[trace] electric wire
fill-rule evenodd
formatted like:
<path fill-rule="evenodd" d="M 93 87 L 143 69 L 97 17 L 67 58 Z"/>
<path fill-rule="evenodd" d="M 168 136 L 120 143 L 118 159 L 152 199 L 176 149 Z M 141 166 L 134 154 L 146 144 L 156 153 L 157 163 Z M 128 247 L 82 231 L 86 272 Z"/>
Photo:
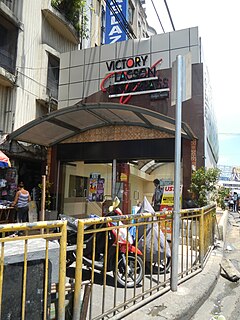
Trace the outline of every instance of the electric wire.
<path fill-rule="evenodd" d="M 137 38 L 129 23 L 126 18 L 121 9 L 116 1 L 117 0 L 112 0 L 113 4 L 114 3 L 118 10 L 119 14 L 121 17 L 126 26 L 126 27 L 132 36 L 132 37 L 136 39 Z"/>
<path fill-rule="evenodd" d="M 118 13 L 117 13 L 113 15 L 116 17 L 116 14 L 119 14 L 120 18 L 121 17 L 123 25 L 124 25 L 125 32 L 127 32 L 127 33 L 130 37 L 128 38 L 136 38 L 136 36 L 132 30 L 132 29 L 129 23 L 126 19 L 126 18 L 121 9 L 117 3 L 116 0 L 112 0 L 112 1 L 117 9 Z M 108 0 L 107 0 L 108 2 L 110 1 Z M 111 7 L 111 3 L 110 4 Z"/>
<path fill-rule="evenodd" d="M 165 33 L 165 30 L 164 29 L 161 21 L 159 15 L 157 11 L 154 3 L 153 0 L 151 0 L 154 10 L 157 16 L 159 22 L 164 33 Z"/>
<path fill-rule="evenodd" d="M 121 9 L 117 3 L 116 0 L 112 0 L 112 1 L 115 5 L 117 8 L 118 12 L 121 17 L 124 24 L 129 33 L 131 34 L 133 38 L 136 38 L 136 36 L 132 30 L 132 29 L 129 23 L 126 18 Z"/>
<path fill-rule="evenodd" d="M 174 32 L 175 30 L 175 29 L 171 15 L 168 5 L 166 0 L 164 0 L 165 5 L 168 13 L 169 19 L 170 19 L 173 30 Z"/>
<path fill-rule="evenodd" d="M 106 5 L 114 16 L 118 22 L 121 27 L 121 28 L 125 33 L 126 31 L 126 33 L 129 39 L 131 37 L 126 27 L 123 23 L 122 21 L 115 12 L 108 0 L 105 0 Z"/>
<path fill-rule="evenodd" d="M 114 17 L 115 17 L 119 24 L 121 28 L 128 36 L 129 37 L 130 37 L 130 33 L 129 35 L 128 31 L 122 21 L 116 13 L 109 2 L 109 0 L 105 0 L 106 5 L 109 9 Z"/>
<path fill-rule="evenodd" d="M 119 23 L 119 24 L 124 32 L 127 34 L 128 38 L 132 38 L 132 37 L 136 38 L 135 33 L 133 36 L 129 30 L 131 30 L 129 24 L 125 18 L 122 12 L 117 3 L 113 0 L 116 4 L 117 9 L 120 16 L 125 19 L 126 23 L 125 25 L 123 21 L 122 21 L 109 2 L 109 0 L 105 0 L 105 2 L 107 6 L 114 16 Z"/>

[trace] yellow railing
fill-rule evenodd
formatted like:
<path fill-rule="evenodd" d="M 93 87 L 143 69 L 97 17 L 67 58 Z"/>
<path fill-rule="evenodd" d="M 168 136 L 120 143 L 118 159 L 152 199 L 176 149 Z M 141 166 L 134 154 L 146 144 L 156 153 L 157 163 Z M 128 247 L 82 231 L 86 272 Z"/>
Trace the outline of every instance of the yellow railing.
<path fill-rule="evenodd" d="M 163 262 L 167 263 L 167 248 L 168 240 L 171 240 L 172 218 L 172 211 L 166 214 L 158 213 L 154 215 L 146 213 L 138 215 L 134 215 L 134 222 L 132 215 L 86 219 L 82 219 L 78 221 L 78 229 L 76 274 L 75 281 L 76 289 L 75 293 L 74 306 L 75 311 L 73 319 L 78 319 L 80 295 L 81 282 L 87 279 L 83 277 L 89 267 L 90 272 L 88 276 L 91 282 L 92 286 L 88 315 L 90 319 L 101 319 L 109 317 L 116 319 L 121 318 L 126 314 L 167 291 L 170 290 L 170 279 L 171 275 L 170 268 L 163 268 Z M 213 245 L 214 237 L 214 230 L 216 206 L 208 206 L 203 208 L 183 210 L 181 212 L 181 225 L 179 249 L 179 283 L 201 271 L 202 268 Z M 115 229 L 119 231 L 125 227 L 129 232 L 134 225 L 137 240 L 141 232 L 144 247 L 137 241 L 135 244 L 136 248 L 140 248 L 142 252 L 141 258 L 143 263 L 143 275 L 141 283 L 137 283 L 138 273 L 137 253 L 130 253 L 127 246 L 125 258 L 127 266 L 129 259 L 132 259 L 133 277 L 133 281 L 132 288 L 129 287 L 125 276 L 125 283 L 121 285 L 117 282 L 117 278 L 112 276 L 117 274 L 118 270 L 118 262 L 121 252 L 118 242 L 115 246 L 116 254 L 115 252 L 116 261 L 113 269 L 108 269 L 109 261 L 107 260 L 112 244 L 109 243 L 108 233 Z M 102 251 L 104 262 L 100 278 L 98 271 L 94 267 L 94 263 L 97 259 L 97 246 L 101 239 L 106 242 Z M 83 262 L 85 254 L 90 255 L 89 259 L 93 263 L 87 267 Z M 164 235 L 164 242 L 160 242 L 160 236 L 156 241 L 155 236 L 155 232 L 160 233 L 160 229 Z M 86 238 L 92 237 L 90 251 L 88 242 L 88 253 L 86 250 Z M 149 237 L 149 230 L 156 230 L 151 232 Z M 111 273 L 106 271 L 112 271 L 113 275 Z"/>
<path fill-rule="evenodd" d="M 50 222 L 41 222 L 30 224 L 6 224 L 0 225 L 0 241 L 1 245 L 0 264 L 0 316 L 2 320 L 6 320 L 10 314 L 13 319 L 29 320 L 30 319 L 41 319 L 45 320 L 49 319 L 50 309 L 50 298 L 51 293 L 52 279 L 58 283 L 58 320 L 65 320 L 65 293 L 66 271 L 66 245 L 67 243 L 66 222 L 60 221 L 52 221 Z M 17 306 L 17 301 L 21 302 L 21 306 Z"/>
<path fill-rule="evenodd" d="M 148 213 L 132 215 L 83 219 L 76 220 L 76 231 L 71 232 L 71 228 L 66 226 L 67 222 L 63 220 L 33 223 L 0 225 L 1 258 L 0 263 L 0 315 L 3 320 L 6 310 L 4 304 L 8 296 L 11 283 L 7 284 L 7 268 L 18 263 L 16 269 L 21 283 L 19 295 L 21 299 L 18 309 L 21 314 L 18 318 L 24 320 L 30 319 L 28 315 L 30 311 L 29 287 L 30 279 L 32 284 L 41 282 L 40 290 L 41 312 L 41 319 L 79 320 L 90 319 L 119 319 L 150 301 L 170 290 L 171 270 L 169 255 L 171 248 L 172 212 L 160 213 L 153 215 Z M 205 208 L 181 210 L 180 237 L 178 255 L 178 283 L 186 280 L 201 271 L 213 246 L 216 206 L 206 206 Z M 42 272 L 31 274 L 31 265 L 33 260 L 40 260 Z M 120 236 L 126 235 L 130 231 L 135 237 L 135 242 L 123 241 Z M 69 268 L 66 273 L 66 261 Z M 70 304 L 69 291 L 72 299 Z M 88 284 L 87 291 L 85 284 Z"/>

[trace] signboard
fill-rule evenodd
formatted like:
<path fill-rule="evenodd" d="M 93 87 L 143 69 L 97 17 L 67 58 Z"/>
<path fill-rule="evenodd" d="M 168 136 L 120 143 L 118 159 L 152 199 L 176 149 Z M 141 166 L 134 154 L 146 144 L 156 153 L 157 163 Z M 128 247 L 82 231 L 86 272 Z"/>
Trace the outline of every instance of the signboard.
<path fill-rule="evenodd" d="M 182 101 L 185 101 L 191 99 L 192 95 L 192 71 L 191 56 L 191 52 L 190 52 L 183 57 L 183 62 L 182 73 L 183 75 L 182 80 Z M 171 106 L 176 105 L 176 89 L 177 69 L 177 64 L 175 60 L 172 65 L 172 76 L 171 97 Z"/>
<path fill-rule="evenodd" d="M 164 209 L 171 210 L 173 209 L 174 203 L 174 185 L 168 185 L 170 186 L 165 186 L 163 192 L 162 200 L 160 208 L 160 211 Z M 180 202 L 182 202 L 182 184 L 180 187 Z"/>
<path fill-rule="evenodd" d="M 234 166 L 218 165 L 218 169 L 222 170 L 221 171 L 220 175 L 219 180 L 229 181 L 233 181 L 240 182 L 240 167 L 238 166 Z"/>
<path fill-rule="evenodd" d="M 166 77 L 162 78 L 160 74 L 160 70 L 157 70 L 157 65 L 161 64 L 162 59 L 157 60 L 152 66 L 149 66 L 149 59 L 148 55 L 138 56 L 116 60 L 106 62 L 107 69 L 110 73 L 105 77 L 101 83 L 100 87 L 103 92 L 109 92 L 109 98 L 114 98 L 119 97 L 119 102 L 122 104 L 126 104 L 130 99 L 132 95 L 150 94 L 158 92 L 160 94 L 158 98 L 161 98 L 161 93 L 163 93 L 163 99 L 168 98 L 168 94 L 166 95 L 170 90 L 168 80 Z"/>
<path fill-rule="evenodd" d="M 128 8 L 128 0 L 118 0 L 110 1 L 112 0 L 107 0 L 106 3 L 106 27 L 105 40 L 105 44 L 109 44 L 121 41 L 123 41 L 127 40 L 127 35 L 122 26 L 126 26 Z"/>

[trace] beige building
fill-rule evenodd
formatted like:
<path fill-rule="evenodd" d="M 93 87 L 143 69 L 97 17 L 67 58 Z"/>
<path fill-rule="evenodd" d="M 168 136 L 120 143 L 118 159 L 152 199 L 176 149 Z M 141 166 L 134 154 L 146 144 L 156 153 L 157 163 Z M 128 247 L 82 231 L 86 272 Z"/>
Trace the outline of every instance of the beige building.
<path fill-rule="evenodd" d="M 48 113 L 50 111 L 57 109 L 58 99 L 58 94 L 60 54 L 66 52 L 73 50 L 77 50 L 79 43 L 79 39 L 76 31 L 73 26 L 69 23 L 61 13 L 51 6 L 51 1 L 47 0 L 14 0 L 10 1 L 6 0 L 0 0 L 0 135 L 0 147 L 10 156 L 12 164 L 17 170 L 19 175 L 19 179 L 24 180 L 27 187 L 32 187 L 34 176 L 41 176 L 42 161 L 46 156 L 43 148 L 22 144 L 16 143 L 12 145 L 6 144 L 4 140 L 7 135 L 16 129 L 33 120 Z"/>

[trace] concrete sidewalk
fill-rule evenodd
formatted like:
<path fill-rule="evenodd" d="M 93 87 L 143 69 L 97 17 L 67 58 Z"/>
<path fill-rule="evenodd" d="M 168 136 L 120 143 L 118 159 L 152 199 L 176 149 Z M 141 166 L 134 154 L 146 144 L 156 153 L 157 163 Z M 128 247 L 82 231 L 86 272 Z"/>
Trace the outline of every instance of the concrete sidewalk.
<path fill-rule="evenodd" d="M 127 316 L 123 319 L 131 320 L 140 319 L 148 320 L 146 319 L 167 320 L 190 320 L 192 317 L 209 296 L 214 288 L 220 275 L 220 265 L 223 255 L 224 242 L 228 219 L 228 211 L 219 211 L 218 214 L 219 219 L 217 234 L 219 234 L 221 239 L 217 241 L 217 246 L 212 252 L 202 272 L 196 275 L 179 285 L 177 292 L 170 291 Z"/>

